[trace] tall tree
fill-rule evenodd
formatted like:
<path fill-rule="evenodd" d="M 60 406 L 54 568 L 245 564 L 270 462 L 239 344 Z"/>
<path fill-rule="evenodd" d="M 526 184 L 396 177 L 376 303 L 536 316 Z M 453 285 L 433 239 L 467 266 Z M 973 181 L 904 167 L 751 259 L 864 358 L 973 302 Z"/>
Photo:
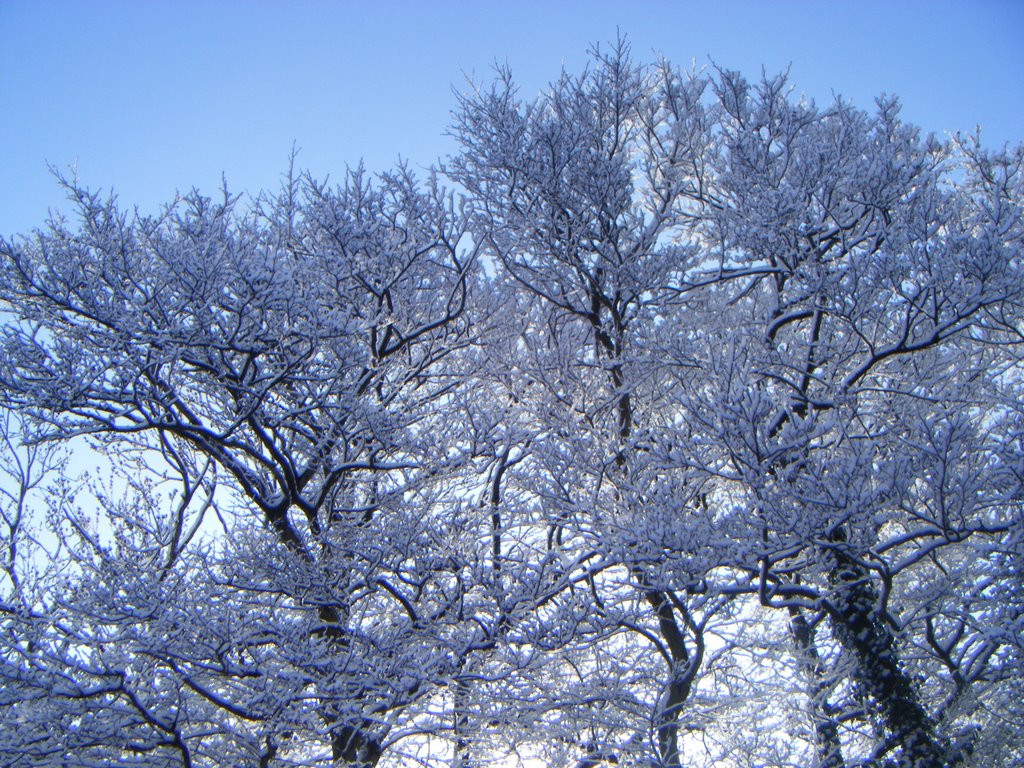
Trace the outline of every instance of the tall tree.
<path fill-rule="evenodd" d="M 721 605 L 715 596 L 696 594 L 705 571 L 700 563 L 668 565 L 660 556 L 666 546 L 663 527 L 699 508 L 703 483 L 696 473 L 659 464 L 653 448 L 676 414 L 662 400 L 660 365 L 644 344 L 665 315 L 674 312 L 687 289 L 683 280 L 703 256 L 684 241 L 702 202 L 707 160 L 714 146 L 713 113 L 702 100 L 707 81 L 681 75 L 666 64 L 648 71 L 632 62 L 624 40 L 607 52 L 595 48 L 593 66 L 578 78 L 565 74 L 533 102 L 520 102 L 509 71 L 501 71 L 493 88 L 464 97 L 455 129 L 464 151 L 451 161 L 450 172 L 473 196 L 479 212 L 475 234 L 505 275 L 539 305 L 540 317 L 525 329 L 524 376 L 540 390 L 537 420 L 547 439 L 533 451 L 540 486 L 534 490 L 548 507 L 551 547 L 572 553 L 590 582 L 596 609 L 608 623 L 609 643 L 622 647 L 624 634 L 636 634 L 661 661 L 662 669 L 639 695 L 649 709 L 642 731 L 620 737 L 627 745 L 652 744 L 659 764 L 680 765 L 679 721 L 703 661 L 705 624 Z M 615 743 L 599 745 L 594 755 L 615 755 Z M 700 547 L 701 532 L 694 531 L 690 545 Z M 631 600 L 636 604 L 624 615 L 621 606 Z"/>
<path fill-rule="evenodd" d="M 1012 528 L 1020 486 L 1006 467 L 1000 428 L 1007 399 L 997 394 L 1017 369 L 1022 285 L 1020 269 L 1020 154 L 989 157 L 942 144 L 900 121 L 896 102 L 882 100 L 874 117 L 840 103 L 825 111 L 787 100 L 784 79 L 766 79 L 755 89 L 734 73 L 721 73 L 716 88 L 721 108 L 722 149 L 703 235 L 722 270 L 756 272 L 741 287 L 727 284 L 715 311 L 727 324 L 700 323 L 710 333 L 698 348 L 699 369 L 715 372 L 716 386 L 690 403 L 688 413 L 718 437 L 730 475 L 741 483 L 755 524 L 749 535 L 761 540 L 758 588 L 763 603 L 826 616 L 847 662 L 846 670 L 879 727 L 873 759 L 890 756 L 900 765 L 943 765 L 958 760 L 954 736 L 939 723 L 900 659 L 901 635 L 909 632 L 915 609 L 890 604 L 894 583 L 911 578 L 918 563 L 975 536 L 1001 535 Z M 824 755 L 836 751 L 828 704 L 816 705 Z M 935 455 L 935 442 L 950 441 L 941 459 Z M 963 186 L 949 184 L 954 171 L 966 180 Z"/>
<path fill-rule="evenodd" d="M 267 720 L 269 708 L 297 712 L 311 700 L 320 724 L 305 723 L 307 737 L 323 732 L 335 764 L 374 766 L 401 711 L 456 668 L 459 652 L 446 628 L 459 602 L 456 574 L 438 571 L 427 556 L 452 520 L 434 520 L 439 505 L 455 502 L 453 472 L 467 457 L 444 408 L 464 381 L 440 375 L 442 362 L 469 339 L 464 311 L 474 268 L 474 253 L 463 240 L 464 222 L 451 197 L 432 178 L 424 189 L 402 168 L 373 182 L 356 170 L 338 190 L 289 177 L 282 194 L 241 217 L 227 193 L 219 203 L 191 194 L 155 219 L 128 219 L 114 204 L 69 183 L 68 190 L 79 206 L 80 228 L 74 231 L 61 222 L 17 244 L 3 243 L 4 298 L 17 318 L 5 327 L 4 401 L 35 426 L 35 442 L 87 435 L 101 445 L 136 448 L 151 462 L 168 461 L 194 486 L 215 465 L 234 493 L 220 501 L 238 508 L 209 588 L 240 594 L 209 600 L 225 607 L 224 622 L 236 610 L 265 615 L 256 642 L 241 625 L 216 631 L 215 660 L 176 652 L 171 645 L 145 651 L 184 690 L 243 722 Z M 194 748 L 183 724 L 172 739 L 184 755 Z M 120 570 L 125 565 L 97 545 L 96 555 Z M 98 612 L 107 624 L 114 610 L 131 626 L 120 604 Z M 267 736 L 268 746 L 294 730 L 291 724 Z M 114 637 L 101 641 L 134 648 L 136 641 Z M 202 647 L 215 639 L 201 636 L 181 640 Z M 199 633 L 204 619 L 190 615 L 186 620 Z M 161 574 L 153 589 L 177 583 Z M 180 705 L 173 714 L 176 722 L 192 705 Z M 122 674 L 103 667 L 101 677 Z"/>
<path fill-rule="evenodd" d="M 600 542 L 595 551 L 612 549 L 649 608 L 669 668 L 664 696 L 649 705 L 659 761 L 672 765 L 680 761 L 678 718 L 692 686 L 702 647 L 701 624 L 689 618 L 695 595 L 754 593 L 765 606 L 784 608 L 809 694 L 820 763 L 841 766 L 844 737 L 839 725 L 867 721 L 878 727 L 872 756 L 920 766 L 957 762 L 964 746 L 906 672 L 900 649 L 915 631 L 912 608 L 904 621 L 890 603 L 894 582 L 915 581 L 918 563 L 977 536 L 998 538 L 1012 530 L 1020 486 L 1001 447 L 1011 438 L 997 427 L 1017 385 L 1020 308 L 1020 152 L 989 156 L 969 144 L 945 145 L 901 122 L 896 101 L 882 100 L 873 117 L 840 101 L 826 109 L 791 99 L 785 77 L 766 78 L 753 87 L 735 73 L 683 76 L 666 65 L 647 69 L 633 65 L 622 42 L 579 78 L 565 75 L 534 102 L 519 101 L 509 72 L 501 71 L 495 87 L 465 96 L 454 129 L 464 148 L 450 169 L 478 202 L 478 237 L 512 280 L 546 307 L 561 351 L 534 376 L 548 391 L 538 417 L 555 439 L 551 498 L 563 505 L 551 525 Z M 943 423 L 957 436 L 956 455 L 971 454 L 991 471 L 969 499 L 948 480 L 936 484 L 934 458 L 925 447 Z M 844 657 L 838 679 L 824 668 L 815 637 L 824 620 Z M 845 675 L 862 703 L 828 701 Z M 944 511 L 955 497 L 960 511 L 954 524 Z M 969 411 L 977 426 L 960 428 Z"/>

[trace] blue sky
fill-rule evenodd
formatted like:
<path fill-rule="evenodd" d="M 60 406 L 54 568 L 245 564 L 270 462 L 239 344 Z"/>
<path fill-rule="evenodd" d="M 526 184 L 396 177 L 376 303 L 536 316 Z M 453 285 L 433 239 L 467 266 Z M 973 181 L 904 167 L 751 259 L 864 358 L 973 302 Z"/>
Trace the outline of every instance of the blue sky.
<path fill-rule="evenodd" d="M 416 165 L 428 165 L 453 149 L 445 134 L 455 102 L 451 88 L 466 88 L 466 76 L 488 80 L 494 61 L 508 62 L 526 93 L 535 93 L 565 68 L 578 72 L 590 45 L 626 33 L 639 60 L 659 52 L 680 66 L 717 64 L 755 77 L 789 67 L 795 91 L 825 102 L 836 92 L 869 109 L 882 91 L 901 96 L 905 118 L 935 132 L 981 128 L 986 145 L 1024 141 L 1024 1 L 862 0 L 854 2 L 730 1 L 516 2 L 396 2 L 190 0 L 106 1 L 0 0 L 0 235 L 7 237 L 43 224 L 48 210 L 63 207 L 63 198 L 46 166 L 75 170 L 86 186 L 116 191 L 122 204 L 148 213 L 192 186 L 214 195 L 224 175 L 231 191 L 254 193 L 278 185 L 294 143 L 299 149 L 298 165 L 319 177 L 336 177 L 363 158 L 370 169 L 385 169 L 401 156 Z"/>

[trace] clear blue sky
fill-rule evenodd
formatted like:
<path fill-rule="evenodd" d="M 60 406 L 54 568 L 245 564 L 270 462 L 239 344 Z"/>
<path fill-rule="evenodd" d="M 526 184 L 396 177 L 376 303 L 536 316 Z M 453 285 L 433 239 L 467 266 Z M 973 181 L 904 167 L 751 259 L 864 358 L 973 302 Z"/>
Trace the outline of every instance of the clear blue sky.
<path fill-rule="evenodd" d="M 9 236 L 43 224 L 48 210 L 64 204 L 46 164 L 76 171 L 87 186 L 116 191 L 122 203 L 151 213 L 181 189 L 216 193 L 223 173 L 232 191 L 252 193 L 277 186 L 294 142 L 300 149 L 298 165 L 319 177 L 339 175 L 362 158 L 370 169 L 386 168 L 400 156 L 426 166 L 453 148 L 444 135 L 454 103 L 451 88 L 463 89 L 466 75 L 487 80 L 495 60 L 508 63 L 528 94 L 556 78 L 562 66 L 579 71 L 591 43 L 614 39 L 617 29 L 629 36 L 636 58 L 648 59 L 657 51 L 681 66 L 716 64 L 754 76 L 790 67 L 795 90 L 825 102 L 836 92 L 867 108 L 882 91 L 901 96 L 905 118 L 935 132 L 981 129 L 987 145 L 1024 141 L 1024 0 L 907 0 L 827 2 L 705 0 L 593 2 L 549 0 L 374 2 L 183 0 L 92 1 L 0 0 L 0 235 Z"/>

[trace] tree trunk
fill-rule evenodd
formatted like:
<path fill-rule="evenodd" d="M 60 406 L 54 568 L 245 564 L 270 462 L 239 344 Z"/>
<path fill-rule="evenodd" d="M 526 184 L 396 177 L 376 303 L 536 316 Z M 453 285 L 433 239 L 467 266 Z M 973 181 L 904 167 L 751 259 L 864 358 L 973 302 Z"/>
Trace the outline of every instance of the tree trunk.
<path fill-rule="evenodd" d="M 470 691 L 468 682 L 465 678 L 460 676 L 454 682 L 453 701 L 453 728 L 456 741 L 454 759 L 451 768 L 468 768 L 472 765 L 471 752 L 472 743 L 469 732 L 469 720 L 468 703 Z"/>
<path fill-rule="evenodd" d="M 835 551 L 835 564 L 829 577 L 835 587 L 830 612 L 835 635 L 852 660 L 852 675 L 865 693 L 877 706 L 888 736 L 880 756 L 897 748 L 898 752 L 894 765 L 900 768 L 947 768 L 944 749 L 934 733 L 934 725 L 920 703 L 913 683 L 901 669 L 893 635 L 876 608 L 878 599 L 865 567 L 840 551 Z M 835 536 L 838 541 L 846 540 L 841 530 Z"/>
<path fill-rule="evenodd" d="M 347 722 L 342 724 L 337 711 L 327 703 L 323 708 L 322 716 L 331 733 L 332 765 L 336 768 L 374 768 L 381 757 L 383 751 L 380 739 L 375 732 L 375 721 L 361 717 L 357 723 Z M 336 605 L 323 605 L 318 610 L 319 616 L 326 626 L 320 631 L 328 642 L 333 653 L 345 654 L 349 646 L 348 633 L 344 625 L 343 617 L 346 612 L 344 607 Z"/>
<path fill-rule="evenodd" d="M 815 767 L 820 768 L 844 768 L 845 764 L 843 757 L 835 709 L 828 701 L 829 686 L 821 668 L 821 662 L 814 636 L 814 630 L 798 608 L 790 607 L 790 631 L 794 644 L 798 663 L 805 678 L 808 689 L 809 713 L 814 726 L 815 740 Z"/>
<path fill-rule="evenodd" d="M 680 627 L 668 595 L 658 589 L 645 592 L 645 598 L 654 610 L 658 618 L 660 631 L 671 658 L 668 683 L 653 715 L 661 766 L 665 768 L 681 768 L 681 759 L 678 741 L 679 733 L 679 717 L 690 692 L 699 662 L 699 653 L 697 659 L 692 658 L 686 646 L 684 634 Z"/>
<path fill-rule="evenodd" d="M 358 726 L 347 725 L 335 730 L 332 735 L 332 757 L 335 768 L 375 768 L 382 754 L 382 748 L 380 742 L 370 731 L 371 722 L 364 721 Z"/>

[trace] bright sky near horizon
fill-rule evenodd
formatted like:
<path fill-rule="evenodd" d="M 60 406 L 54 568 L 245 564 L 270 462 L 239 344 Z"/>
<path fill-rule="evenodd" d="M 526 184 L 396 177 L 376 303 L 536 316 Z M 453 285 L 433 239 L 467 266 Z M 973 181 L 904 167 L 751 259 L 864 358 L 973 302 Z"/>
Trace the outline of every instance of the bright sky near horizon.
<path fill-rule="evenodd" d="M 576 73 L 586 64 L 588 47 L 626 34 L 636 59 L 648 61 L 660 53 L 680 67 L 717 65 L 755 77 L 789 68 L 794 91 L 826 103 L 837 93 L 870 110 L 879 93 L 895 93 L 904 103 L 904 118 L 936 133 L 982 128 L 983 142 L 991 147 L 1024 141 L 1024 3 L 1019 0 L 859 0 L 855 2 L 689 0 L 461 2 L 440 0 L 359 2 L 231 0 L 79 0 L 0 0 L 0 236 L 9 237 L 44 224 L 48 211 L 65 205 L 47 165 L 76 173 L 86 186 L 116 191 L 122 206 L 153 214 L 177 192 L 196 188 L 214 196 L 224 176 L 232 193 L 277 189 L 293 145 L 299 148 L 297 165 L 319 178 L 339 176 L 362 158 L 370 170 L 384 170 L 401 157 L 426 167 L 455 148 L 445 134 L 455 102 L 452 90 L 467 88 L 467 78 L 489 81 L 495 61 L 509 64 L 525 95 L 532 95 L 556 78 L 563 66 Z"/>

